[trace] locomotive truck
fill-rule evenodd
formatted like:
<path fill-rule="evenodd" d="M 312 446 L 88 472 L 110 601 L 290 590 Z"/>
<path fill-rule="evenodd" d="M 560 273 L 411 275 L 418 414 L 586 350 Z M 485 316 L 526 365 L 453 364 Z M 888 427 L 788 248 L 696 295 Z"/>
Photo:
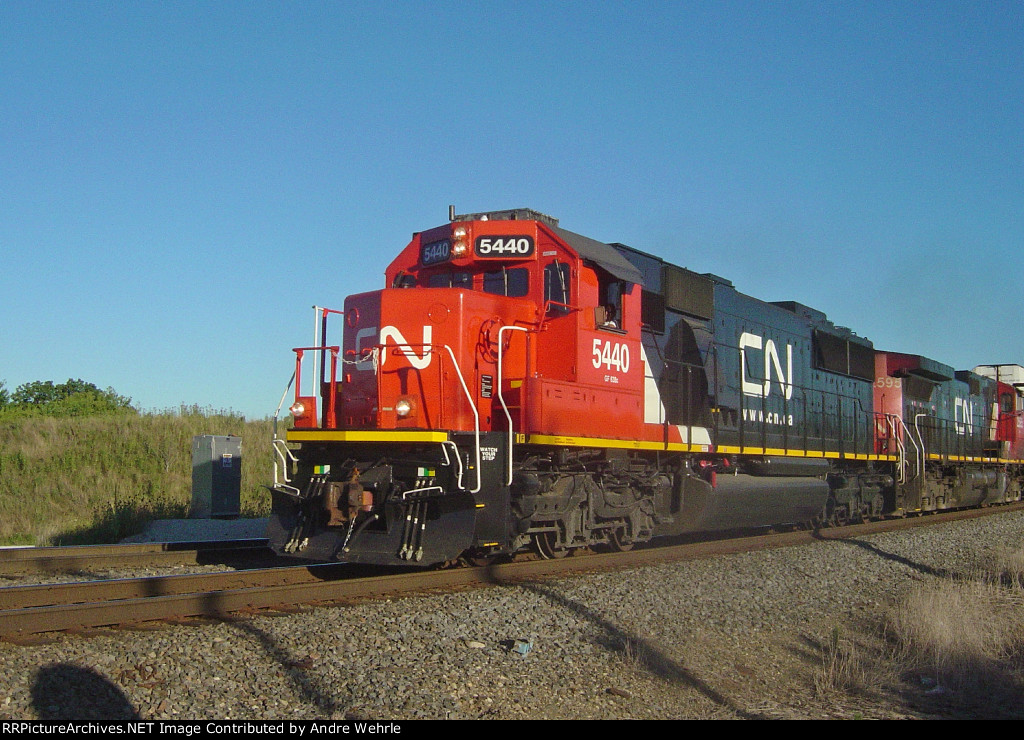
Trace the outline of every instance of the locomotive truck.
<path fill-rule="evenodd" d="M 873 518 L 1020 500 L 1024 477 L 1024 367 L 992 364 L 963 372 L 919 355 L 876 350 L 871 342 L 800 302 L 768 302 L 740 293 L 727 278 L 695 272 L 620 243 L 604 243 L 561 228 L 558 219 L 527 209 L 457 215 L 450 209 L 448 223 L 417 233 L 386 269 L 384 288 L 347 297 L 342 310 L 318 307 L 314 344 L 295 349 L 293 423 L 282 438 L 275 433 L 275 476 L 269 538 L 277 552 L 312 560 L 425 566 L 464 559 L 479 562 L 528 550 L 553 559 L 590 546 L 619 550 L 670 535 L 786 525 L 833 525 Z"/>

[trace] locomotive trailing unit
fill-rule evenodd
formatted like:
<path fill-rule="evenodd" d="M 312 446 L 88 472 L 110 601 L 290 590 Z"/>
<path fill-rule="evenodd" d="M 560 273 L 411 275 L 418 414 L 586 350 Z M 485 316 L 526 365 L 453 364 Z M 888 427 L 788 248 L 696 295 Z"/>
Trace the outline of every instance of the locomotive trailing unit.
<path fill-rule="evenodd" d="M 386 288 L 347 297 L 342 312 L 318 307 L 315 343 L 296 352 L 294 420 L 284 439 L 277 439 L 270 540 L 276 551 L 315 560 L 424 565 L 534 550 L 548 559 L 596 544 L 622 550 L 657 537 L 682 533 L 803 523 L 834 524 L 881 516 L 1020 500 L 1024 477 L 1024 367 L 984 365 L 965 373 L 921 356 L 876 350 L 870 341 L 830 322 L 823 313 L 795 302 L 765 302 L 738 292 L 727 279 L 684 269 L 622 244 L 606 244 L 560 228 L 557 219 L 526 209 L 449 217 L 449 223 L 416 234 L 386 270 Z"/>

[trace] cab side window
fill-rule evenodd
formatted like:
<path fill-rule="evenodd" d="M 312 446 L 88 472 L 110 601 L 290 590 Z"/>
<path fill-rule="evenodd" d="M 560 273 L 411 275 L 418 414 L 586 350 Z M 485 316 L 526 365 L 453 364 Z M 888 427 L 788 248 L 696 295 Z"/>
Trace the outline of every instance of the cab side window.
<path fill-rule="evenodd" d="M 622 311 L 623 301 L 623 283 L 602 271 L 598 274 L 599 282 L 599 305 L 595 314 L 598 328 L 620 329 L 624 327 Z"/>
<path fill-rule="evenodd" d="M 1001 412 L 1005 414 L 1014 412 L 1014 400 L 1011 394 L 1007 393 L 1003 393 L 1001 396 Z"/>
<path fill-rule="evenodd" d="M 553 262 L 544 267 L 544 300 L 547 307 L 547 316 L 565 316 L 569 311 L 568 305 L 570 301 L 569 278 L 569 265 L 565 263 Z"/>

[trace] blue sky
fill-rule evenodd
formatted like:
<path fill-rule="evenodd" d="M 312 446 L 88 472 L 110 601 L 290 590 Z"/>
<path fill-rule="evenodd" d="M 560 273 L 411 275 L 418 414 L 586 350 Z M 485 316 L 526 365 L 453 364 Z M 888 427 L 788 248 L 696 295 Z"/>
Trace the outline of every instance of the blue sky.
<path fill-rule="evenodd" d="M 384 268 L 415 232 L 446 222 L 449 203 L 462 212 L 527 206 L 559 217 L 563 227 L 605 241 L 621 241 L 698 271 L 727 276 L 741 291 L 768 300 L 798 300 L 888 349 L 922 354 L 962 369 L 983 363 L 1024 362 L 1021 262 L 1024 224 L 1024 2 L 81 2 L 4 1 L 0 6 L 0 373 L 9 390 L 26 381 L 81 378 L 131 397 L 144 410 L 196 403 L 261 417 L 273 413 L 293 367 L 291 348 L 312 342 L 313 304 L 340 308 L 346 295 L 382 287 Z"/>

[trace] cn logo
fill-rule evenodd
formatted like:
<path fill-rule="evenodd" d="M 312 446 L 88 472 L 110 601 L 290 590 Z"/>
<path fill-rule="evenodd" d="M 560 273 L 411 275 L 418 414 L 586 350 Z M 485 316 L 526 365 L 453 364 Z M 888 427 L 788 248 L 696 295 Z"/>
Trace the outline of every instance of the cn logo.
<path fill-rule="evenodd" d="M 762 337 L 745 331 L 739 338 L 740 361 L 742 377 L 742 390 L 745 395 L 763 398 L 770 395 L 773 373 L 787 401 L 791 399 L 793 390 L 793 376 L 792 345 L 786 343 L 786 369 L 784 373 L 778 350 L 773 340 L 764 341 Z M 747 380 L 747 354 L 754 351 L 763 353 L 763 382 Z M 758 362 L 752 356 L 752 364 L 756 367 Z"/>
<path fill-rule="evenodd" d="M 954 402 L 954 423 L 956 434 L 963 436 L 969 436 L 974 434 L 973 423 L 974 414 L 973 403 L 967 400 L 957 397 Z"/>
<path fill-rule="evenodd" d="M 379 343 L 386 346 L 389 339 L 398 345 L 399 352 L 409 359 L 410 365 L 419 370 L 424 370 L 430 365 L 432 358 L 431 346 L 432 336 L 432 326 L 423 326 L 422 356 L 418 356 L 398 329 L 390 325 L 381 327 Z M 389 352 L 383 351 L 381 357 L 380 365 L 383 366 L 387 361 Z"/>

